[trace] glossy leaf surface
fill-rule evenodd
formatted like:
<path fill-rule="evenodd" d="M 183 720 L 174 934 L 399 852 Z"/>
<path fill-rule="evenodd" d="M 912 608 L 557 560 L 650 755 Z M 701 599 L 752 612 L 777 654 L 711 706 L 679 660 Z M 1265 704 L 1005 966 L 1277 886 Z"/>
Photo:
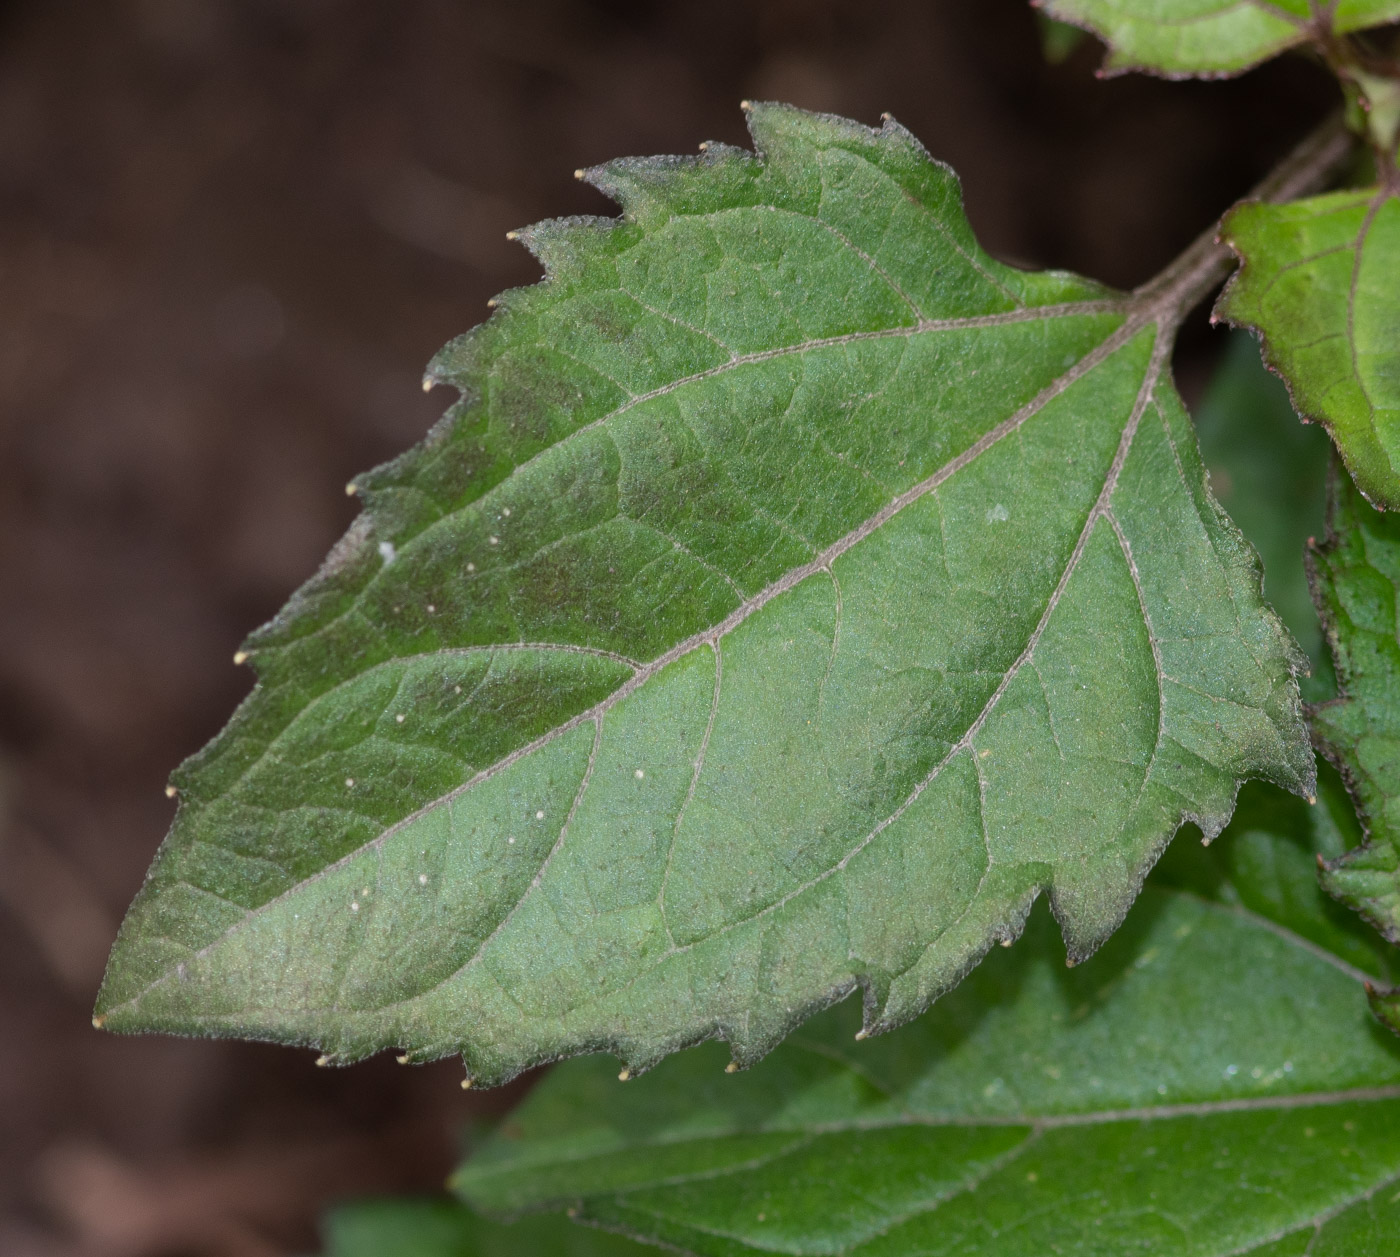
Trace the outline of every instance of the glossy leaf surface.
<path fill-rule="evenodd" d="M 1400 4 L 1393 0 L 1239 0 L 1042 0 L 1041 7 L 1058 19 L 1082 25 L 1098 34 L 1108 46 L 1107 71 L 1145 70 L 1173 77 L 1217 77 L 1238 73 L 1289 48 L 1307 42 L 1312 28 L 1328 23 L 1338 35 L 1400 19 Z"/>
<path fill-rule="evenodd" d="M 1261 597 L 1255 556 L 1209 495 L 1192 431 L 1170 380 L 1171 292 L 1129 300 L 1062 273 L 1027 274 L 993 262 L 971 238 L 954 176 L 893 121 L 878 129 L 766 105 L 750 115 L 760 157 L 714 145 L 698 158 L 617 161 L 589 176 L 623 203 L 624 219 L 546 222 L 521 234 L 547 266 L 546 283 L 507 294 L 493 320 L 444 351 L 431 370 L 464 396 L 423 446 L 358 483 L 368 508 L 324 569 L 249 646 L 260 683 L 222 736 L 174 776 L 182 800 L 173 831 L 125 925 L 98 1006 L 111 1028 L 247 1035 L 320 1046 L 337 1061 L 396 1046 L 418 1060 L 461 1051 L 478 1082 L 496 1082 L 542 1060 L 607 1046 L 638 1070 L 680 1046 L 719 1035 L 748 1063 L 806 1016 L 862 985 L 870 1030 L 903 1022 L 958 982 L 995 940 L 1016 936 L 1036 895 L 1048 891 L 1074 957 L 1086 957 L 1117 927 L 1156 856 L 1187 817 L 1218 833 L 1242 779 L 1259 775 L 1308 794 L 1314 770 L 1298 711 L 1296 650 Z"/>
<path fill-rule="evenodd" d="M 1335 478 L 1327 543 L 1314 555 L 1315 592 L 1336 667 L 1341 697 L 1317 708 L 1313 715 L 1314 736 L 1345 777 L 1366 830 L 1366 842 L 1327 862 L 1321 876 L 1325 888 L 1359 912 L 1393 942 L 1400 942 L 1400 611 L 1400 517 L 1371 509 L 1343 474 Z M 1400 994 L 1380 990 L 1372 1001 L 1381 1018 L 1400 1031 Z"/>
<path fill-rule="evenodd" d="M 1400 195 L 1374 189 L 1331 194 L 1283 205 L 1243 204 L 1226 218 L 1223 236 L 1242 257 L 1244 266 L 1221 299 L 1219 314 L 1258 332 L 1264 338 L 1266 359 L 1287 381 L 1299 413 L 1327 426 L 1358 486 L 1373 503 L 1390 510 L 1400 506 Z"/>
<path fill-rule="evenodd" d="M 811 1022 L 751 1072 L 726 1077 L 722 1052 L 703 1046 L 622 1087 L 605 1061 L 560 1065 L 458 1175 L 457 1188 L 480 1208 L 576 1207 L 582 1217 L 706 1257 L 752 1253 L 1026 1257 L 1055 1253 L 1118 1257 L 1285 1257 L 1383 1257 L 1400 1247 L 1400 1045 L 1369 1018 L 1362 979 L 1388 980 L 1397 956 L 1358 919 L 1321 895 L 1314 877 L 1315 856 L 1341 850 L 1330 813 L 1265 787 L 1249 787 L 1229 831 L 1208 850 L 1184 837 L 1168 852 L 1121 931 L 1087 964 L 1068 972 L 1048 915 L 1038 912 L 1016 948 L 995 955 L 925 1017 L 883 1039 L 854 1042 L 858 1010 L 844 1005 Z"/>

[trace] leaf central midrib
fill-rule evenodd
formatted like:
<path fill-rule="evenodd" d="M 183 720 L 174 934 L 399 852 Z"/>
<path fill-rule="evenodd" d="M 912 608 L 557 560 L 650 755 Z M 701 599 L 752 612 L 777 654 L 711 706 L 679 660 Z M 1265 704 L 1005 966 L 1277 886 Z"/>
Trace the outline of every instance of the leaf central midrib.
<path fill-rule="evenodd" d="M 804 565 L 794 568 L 734 609 L 724 620 L 697 632 L 638 669 L 609 695 L 493 763 L 450 791 L 431 800 L 369 840 L 256 907 L 194 953 L 191 959 L 200 960 L 250 921 L 283 900 L 307 889 L 367 851 L 377 849 L 402 829 L 433 810 L 485 783 L 522 759 L 590 721 L 596 721 L 671 664 L 705 645 L 713 646 L 774 599 L 821 572 L 909 506 L 917 502 L 1014 431 L 1153 323 L 1157 310 L 1126 301 L 1041 307 L 1035 314 L 1051 311 L 1051 317 L 1110 308 L 1131 311 L 1123 323 L 1024 404 L 929 476 L 901 494 Z M 378 1008 L 380 1012 L 412 1002 L 439 988 L 480 959 L 480 947 L 463 964 L 432 987 Z M 952 321 L 929 329 L 1025 321 L 1030 311 Z M 174 977 L 177 968 L 174 964 L 109 1011 L 107 1015 L 135 1004 L 151 990 Z M 1170 337 L 1159 328 L 1158 347 L 1144 383 L 1143 395 L 1149 395 L 1164 361 Z M 1104 491 L 1110 491 L 1126 453 L 1123 443 L 1105 480 Z M 1055 593 L 1059 593 L 1085 540 L 1082 533 Z M 1053 607 L 1053 597 L 1026 649 L 1031 649 Z M 1084 527 L 1090 529 L 1107 493 L 1101 492 Z M 978 725 L 1005 688 L 1005 678 L 979 717 Z M 1124 430 L 1139 417 L 1143 403 L 1141 395 Z M 1011 667 L 1018 670 L 1027 654 L 1023 650 Z M 858 333 L 861 338 L 895 333 Z M 519 905 L 519 900 L 505 913 L 508 917 Z M 918 329 L 898 329 L 900 335 Z M 486 935 L 493 938 L 500 924 Z M 607 415 L 588 427 L 607 421 Z"/>

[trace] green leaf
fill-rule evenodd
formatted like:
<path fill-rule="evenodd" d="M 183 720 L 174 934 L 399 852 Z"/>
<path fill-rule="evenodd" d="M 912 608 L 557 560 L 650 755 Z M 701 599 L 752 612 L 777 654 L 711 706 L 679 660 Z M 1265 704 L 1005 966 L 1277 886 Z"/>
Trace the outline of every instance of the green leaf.
<path fill-rule="evenodd" d="M 1333 651 L 1341 697 L 1313 711 L 1313 732 L 1319 746 L 1340 769 L 1355 800 L 1366 835 L 1365 843 L 1327 860 L 1320 876 L 1325 889 L 1359 912 L 1392 942 L 1400 942 L 1400 636 L 1400 602 L 1400 518 L 1371 509 L 1345 476 L 1334 475 L 1328 540 L 1313 556 L 1314 588 L 1329 644 Z M 1400 992 L 1379 990 L 1372 999 L 1376 1013 L 1400 1032 Z"/>
<path fill-rule="evenodd" d="M 1326 814 L 1268 788 L 1249 787 L 1229 831 L 1208 850 L 1179 840 L 1115 938 L 1085 966 L 1066 972 L 1048 915 L 1039 912 L 1014 950 L 997 954 L 928 1014 L 884 1039 L 852 1042 L 859 1011 L 847 1004 L 813 1020 L 751 1072 L 725 1077 L 722 1052 L 707 1045 L 670 1061 L 647 1077 L 619 1087 L 605 1062 L 575 1061 L 557 1067 L 458 1174 L 455 1187 L 479 1209 L 576 1208 L 582 1217 L 705 1257 L 750 1253 L 1034 1257 L 1049 1253 L 1148 1256 L 1388 1257 L 1400 1247 L 1400 1046 L 1368 1017 L 1362 979 L 1392 974 L 1396 955 L 1317 890 L 1314 857 L 1339 841 Z"/>
<path fill-rule="evenodd" d="M 260 682 L 223 735 L 174 775 L 181 800 L 174 827 L 120 935 L 98 1007 L 112 1029 L 235 1034 L 317 1045 L 338 1062 L 397 1045 L 413 1060 L 461 1052 L 474 1079 L 494 1084 L 535 1063 L 606 1046 L 638 1071 L 680 1046 L 718 1035 L 749 1063 L 811 1013 L 862 985 L 869 1030 L 904 1022 L 961 979 L 994 941 L 1017 935 L 1037 894 L 1048 891 L 1075 959 L 1089 955 L 1118 925 L 1155 858 L 1186 818 L 1219 832 L 1242 779 L 1258 775 L 1308 794 L 1314 780 L 1293 671 L 1303 661 L 1261 596 L 1257 560 L 1208 493 L 1193 434 L 1166 368 L 1191 271 L 1127 299 L 1062 273 L 1026 274 L 992 261 L 971 238 L 954 176 L 893 121 L 874 131 L 843 120 L 761 105 L 749 120 L 761 156 L 713 145 L 697 159 L 621 160 L 588 176 L 623 203 L 624 219 L 551 221 L 520 233 L 547 267 L 546 283 L 506 295 L 494 319 L 441 354 L 431 372 L 464 394 L 423 446 L 357 483 L 368 508 L 321 572 L 248 647 Z"/>
<path fill-rule="evenodd" d="M 1085 31 L 1078 27 L 1049 17 L 1042 13 L 1037 13 L 1036 17 L 1041 39 L 1043 54 L 1047 62 L 1053 65 L 1062 64 L 1070 58 L 1087 37 Z"/>
<path fill-rule="evenodd" d="M 1336 193 L 1281 205 L 1246 202 L 1226 218 L 1222 236 L 1239 254 L 1245 264 L 1220 301 L 1218 315 L 1255 329 L 1264 340 L 1265 358 L 1289 385 L 1298 413 L 1326 425 L 1359 487 L 1376 505 L 1390 509 L 1400 506 L 1400 272 L 1400 198 L 1391 191 L 1373 189 Z"/>
<path fill-rule="evenodd" d="M 383 1199 L 340 1205 L 329 1213 L 324 1223 L 325 1257 L 641 1257 L 656 1250 L 592 1228 L 575 1225 L 555 1216 L 533 1216 L 508 1224 L 490 1221 L 449 1200 Z"/>
<path fill-rule="evenodd" d="M 1043 10 L 1054 17 L 1095 31 L 1110 48 L 1105 67 L 1109 73 L 1141 69 L 1171 77 L 1218 77 L 1235 74 L 1313 38 L 1313 30 L 1327 30 L 1330 9 L 1330 30 L 1337 35 L 1400 19 L 1400 0 L 1337 0 L 1336 4 L 1313 0 L 1037 0 Z"/>

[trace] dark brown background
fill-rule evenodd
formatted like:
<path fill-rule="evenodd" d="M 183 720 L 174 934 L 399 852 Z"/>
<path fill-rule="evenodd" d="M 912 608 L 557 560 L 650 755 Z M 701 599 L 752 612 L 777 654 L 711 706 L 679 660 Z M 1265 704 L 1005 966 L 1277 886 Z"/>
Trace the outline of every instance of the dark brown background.
<path fill-rule="evenodd" d="M 1068 266 L 1122 286 L 1144 281 L 1332 104 L 1327 79 L 1298 59 L 1223 84 L 1095 81 L 1091 45 L 1060 67 L 1045 65 L 1023 0 L 721 0 L 665 4 L 598 0 L 37 0 L 0 5 L 0 1251 L 10 1256 L 294 1253 L 313 1249 L 315 1219 L 324 1201 L 364 1192 L 439 1187 L 470 1115 L 500 1110 L 501 1098 L 464 1096 L 454 1064 L 404 1071 L 383 1058 L 346 1072 L 314 1069 L 311 1054 L 255 1045 L 114 1038 L 90 1029 L 89 1010 L 114 928 L 172 814 L 162 790 L 167 770 L 215 732 L 251 681 L 229 661 L 243 634 L 273 612 L 352 518 L 343 483 L 419 438 L 444 402 L 418 391 L 419 372 L 438 345 L 483 317 L 488 296 L 537 272 L 504 231 L 551 214 L 609 211 L 570 172 L 614 155 L 693 150 L 703 138 L 743 142 L 741 97 L 780 98 L 874 122 L 889 109 L 963 175 L 973 225 L 993 253 L 1026 264 Z M 1188 394 L 1218 347 L 1202 321 L 1182 352 Z"/>

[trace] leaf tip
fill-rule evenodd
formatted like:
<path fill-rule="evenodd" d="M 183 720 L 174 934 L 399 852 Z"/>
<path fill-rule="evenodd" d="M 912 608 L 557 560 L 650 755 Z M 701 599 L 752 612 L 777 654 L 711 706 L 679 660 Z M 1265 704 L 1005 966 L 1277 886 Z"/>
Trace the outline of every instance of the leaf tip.
<path fill-rule="evenodd" d="M 506 233 L 506 239 L 511 242 L 515 242 L 519 240 L 520 236 L 517 230 L 512 229 Z"/>
<path fill-rule="evenodd" d="M 358 487 L 355 482 L 351 481 L 345 485 L 345 494 L 348 496 L 354 496 L 358 491 Z"/>
<path fill-rule="evenodd" d="M 249 658 L 248 652 L 244 650 L 237 650 L 233 656 L 233 662 L 235 666 L 240 666 L 247 662 Z"/>
<path fill-rule="evenodd" d="M 732 1074 L 738 1072 L 740 1067 L 737 1062 L 732 1060 L 726 1064 L 724 1071 L 727 1074 Z"/>
<path fill-rule="evenodd" d="M 316 1059 L 314 1063 L 316 1067 L 327 1067 L 331 1064 L 331 1059 L 329 1055 L 322 1054 Z"/>
<path fill-rule="evenodd" d="M 403 1053 L 396 1056 L 396 1063 L 400 1065 L 408 1065 L 411 1059 L 409 1053 Z"/>
<path fill-rule="evenodd" d="M 100 1030 L 104 1028 L 107 1019 L 105 1014 L 97 1014 L 92 1017 L 91 1022 L 94 1029 Z"/>
<path fill-rule="evenodd" d="M 167 784 L 164 791 L 166 798 L 175 798 L 178 794 L 178 789 L 173 785 Z"/>
<path fill-rule="evenodd" d="M 740 101 L 739 108 L 746 113 L 752 112 L 753 108 L 753 103 L 749 100 L 745 99 Z"/>
<path fill-rule="evenodd" d="M 474 1079 L 469 1076 L 462 1078 L 460 1084 L 461 1090 L 470 1090 L 474 1084 Z"/>
<path fill-rule="evenodd" d="M 631 1078 L 631 1072 L 629 1068 L 625 1067 L 618 1073 L 618 1081 L 625 1082 Z"/>
<path fill-rule="evenodd" d="M 437 382 L 433 376 L 429 373 L 425 373 L 421 381 L 422 392 L 427 393 L 431 391 Z"/>
<path fill-rule="evenodd" d="M 854 1035 L 856 1041 L 863 1041 L 869 1037 L 869 1031 L 865 1028 L 863 1028 Z"/>

